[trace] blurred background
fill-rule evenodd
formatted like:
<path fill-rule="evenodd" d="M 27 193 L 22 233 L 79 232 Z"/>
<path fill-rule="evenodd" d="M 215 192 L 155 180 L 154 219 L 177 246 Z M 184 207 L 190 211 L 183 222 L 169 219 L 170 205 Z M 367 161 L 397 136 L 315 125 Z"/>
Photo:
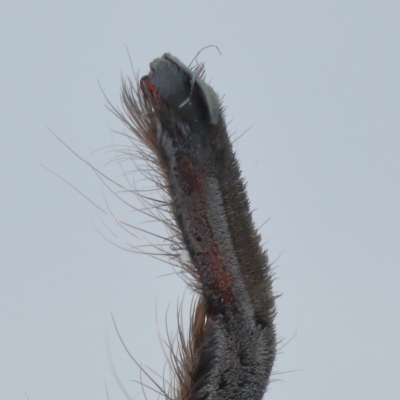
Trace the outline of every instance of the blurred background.
<path fill-rule="evenodd" d="M 234 139 L 250 128 L 234 145 L 245 177 L 256 223 L 261 231 L 276 272 L 275 291 L 283 295 L 278 299 L 277 333 L 282 340 L 275 366 L 274 382 L 269 385 L 266 399 L 400 399 L 400 343 L 400 112 L 400 2 L 384 0 L 358 1 L 259 1 L 255 2 L 203 1 L 2 1 L 0 17 L 0 306 L 0 399 L 20 400 L 107 399 L 121 399 L 126 398 L 113 375 L 113 370 L 130 397 L 155 399 L 159 396 L 148 388 L 142 393 L 139 370 L 123 348 L 113 325 L 111 313 L 131 354 L 156 374 L 168 374 L 159 337 L 166 339 L 166 324 L 172 333 L 176 326 L 176 305 L 184 299 L 183 319 L 187 321 L 191 296 L 169 266 L 151 258 L 123 251 L 108 241 L 119 244 L 119 237 L 136 245 L 145 239 L 127 236 L 108 218 L 82 196 L 41 165 L 53 170 L 101 207 L 109 206 L 119 218 L 139 227 L 145 220 L 120 203 L 93 172 L 52 135 L 52 130 L 75 151 L 113 179 L 121 179 L 121 167 L 109 162 L 113 155 L 112 144 L 127 144 L 111 131 L 123 131 L 122 125 L 104 106 L 107 97 L 118 108 L 121 76 L 133 76 L 128 51 L 135 71 L 147 74 L 149 62 L 168 51 L 188 64 L 202 47 L 217 44 L 222 54 L 211 48 L 200 53 L 199 61 L 206 63 L 207 76 L 227 107 L 227 120 Z"/>

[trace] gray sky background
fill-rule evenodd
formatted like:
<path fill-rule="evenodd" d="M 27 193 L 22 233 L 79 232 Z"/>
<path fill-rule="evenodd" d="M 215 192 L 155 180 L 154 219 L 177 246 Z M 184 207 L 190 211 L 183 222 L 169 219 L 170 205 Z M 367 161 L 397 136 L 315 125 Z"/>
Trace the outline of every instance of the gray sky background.
<path fill-rule="evenodd" d="M 277 331 L 283 342 L 275 367 L 277 382 L 271 383 L 266 399 L 400 399 L 400 343 L 400 1 L 259 1 L 255 2 L 201 1 L 45 1 L 23 2 L 2 0 L 0 16 L 0 188 L 0 321 L 0 399 L 29 400 L 106 399 L 105 381 L 112 400 L 125 398 L 113 377 L 107 352 L 111 354 L 117 375 L 130 394 L 144 398 L 136 381 L 141 376 L 121 345 L 110 318 L 113 313 L 123 339 L 135 358 L 162 375 L 165 361 L 157 335 L 165 336 L 165 317 L 168 307 L 168 327 L 174 332 L 176 306 L 186 289 L 168 265 L 120 250 L 102 238 L 123 233 L 73 189 L 39 165 L 53 169 L 100 206 L 107 202 L 120 218 L 136 226 L 142 219 L 121 205 L 88 168 L 52 136 L 47 126 L 76 151 L 115 179 L 122 173 L 117 165 L 106 165 L 113 154 L 104 147 L 124 141 L 110 131 L 123 129 L 121 123 L 107 111 L 99 83 L 112 103 L 119 106 L 120 75 L 132 75 L 126 45 L 135 69 L 147 74 L 149 62 L 168 51 L 188 63 L 204 45 L 218 44 L 223 56 L 209 48 L 198 57 L 206 63 L 207 76 L 224 100 L 231 131 L 239 134 L 252 127 L 235 145 L 248 186 L 249 196 L 257 225 L 271 219 L 260 229 L 272 260 L 277 260 L 275 291 L 283 294 L 278 301 Z M 186 318 L 191 296 L 185 292 Z M 147 390 L 148 399 L 156 399 L 157 394 Z"/>

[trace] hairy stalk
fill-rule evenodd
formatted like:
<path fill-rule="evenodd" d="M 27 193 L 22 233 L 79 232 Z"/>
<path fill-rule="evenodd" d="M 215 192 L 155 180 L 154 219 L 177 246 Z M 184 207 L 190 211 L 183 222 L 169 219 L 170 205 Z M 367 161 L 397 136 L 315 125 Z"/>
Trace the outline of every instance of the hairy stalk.
<path fill-rule="evenodd" d="M 150 168 L 141 171 L 164 192 L 164 200 L 157 203 L 151 197 L 140 193 L 144 212 L 166 223 L 171 235 L 167 242 L 169 249 L 159 245 L 157 255 L 170 254 L 174 263 L 190 274 L 189 285 L 199 295 L 192 308 L 190 330 L 187 340 L 182 330 L 178 333 L 179 349 L 170 355 L 175 378 L 165 396 L 176 400 L 239 399 L 257 400 L 262 398 L 268 385 L 276 353 L 275 316 L 275 296 L 272 289 L 273 278 L 267 255 L 260 242 L 260 236 L 253 223 L 245 186 L 227 131 L 223 109 L 219 97 L 205 81 L 203 64 L 190 69 L 170 54 L 166 54 L 150 63 L 151 71 L 139 81 L 123 81 L 122 96 L 123 112 L 111 106 L 112 110 L 124 123 L 133 135 L 136 150 Z M 176 256 L 183 251 L 188 255 L 186 260 Z M 132 158 L 128 150 L 119 156 Z"/>

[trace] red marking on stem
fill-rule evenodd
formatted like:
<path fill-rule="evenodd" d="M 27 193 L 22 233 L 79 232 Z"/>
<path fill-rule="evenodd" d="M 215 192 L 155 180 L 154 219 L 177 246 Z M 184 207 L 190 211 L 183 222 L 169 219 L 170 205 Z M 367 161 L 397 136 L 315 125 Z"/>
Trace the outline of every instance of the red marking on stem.
<path fill-rule="evenodd" d="M 210 200 L 204 190 L 208 177 L 206 172 L 193 164 L 189 157 L 177 154 L 176 160 L 178 165 L 178 178 L 180 187 L 183 189 L 182 203 L 189 226 L 191 238 L 196 247 L 198 255 L 206 267 L 206 271 L 203 275 L 204 285 L 226 304 L 234 304 L 236 300 L 232 289 L 232 280 L 228 273 L 228 267 L 220 250 L 218 244 L 215 240 L 215 236 L 219 236 L 213 232 L 212 226 L 209 220 L 209 216 L 208 204 Z M 202 240 L 195 240 L 199 238 Z"/>
<path fill-rule="evenodd" d="M 144 85 L 151 94 L 157 101 L 160 104 L 164 103 L 158 93 L 156 88 L 148 76 L 144 76 L 141 80 L 141 87 L 142 91 L 144 91 L 144 87 L 143 87 Z"/>

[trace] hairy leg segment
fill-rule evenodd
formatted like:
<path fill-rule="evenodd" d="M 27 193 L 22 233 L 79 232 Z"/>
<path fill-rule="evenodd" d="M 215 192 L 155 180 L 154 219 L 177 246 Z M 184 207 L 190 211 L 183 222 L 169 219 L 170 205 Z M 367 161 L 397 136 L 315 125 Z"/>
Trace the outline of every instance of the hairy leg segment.
<path fill-rule="evenodd" d="M 244 181 L 228 135 L 222 106 L 218 96 L 205 81 L 203 66 L 188 67 L 170 54 L 166 54 L 150 63 L 150 72 L 136 83 L 124 82 L 122 92 L 123 112 L 114 111 L 148 150 L 151 167 L 161 176 L 163 188 L 168 196 L 169 212 L 172 218 L 172 230 L 189 256 L 189 261 L 184 264 L 192 277 L 191 285 L 199 295 L 192 314 L 188 339 L 182 345 L 178 360 L 174 362 L 176 377 L 174 392 L 167 397 L 179 400 L 238 399 L 258 400 L 262 398 L 268 385 L 276 353 L 275 316 L 275 296 L 272 289 L 273 279 L 266 252 L 261 246 L 260 237 L 252 219 Z"/>

